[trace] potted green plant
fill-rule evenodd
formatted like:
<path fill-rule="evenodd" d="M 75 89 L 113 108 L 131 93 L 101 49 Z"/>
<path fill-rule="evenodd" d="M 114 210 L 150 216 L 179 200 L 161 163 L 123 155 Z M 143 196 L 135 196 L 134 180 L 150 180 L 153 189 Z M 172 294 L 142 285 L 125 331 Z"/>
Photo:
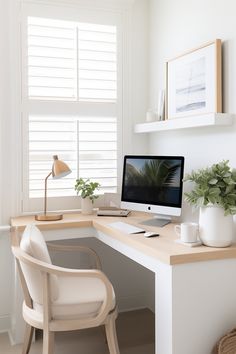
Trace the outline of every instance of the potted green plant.
<path fill-rule="evenodd" d="M 98 198 L 99 197 L 95 193 L 96 190 L 99 189 L 100 185 L 98 182 L 93 182 L 89 180 L 91 179 L 86 179 L 78 178 L 80 179 L 76 179 L 76 182 L 74 187 L 76 191 L 77 195 L 81 195 L 81 206 L 82 214 L 92 214 L 94 200 Z"/>
<path fill-rule="evenodd" d="M 229 167 L 229 161 L 226 160 L 206 168 L 200 169 L 185 176 L 184 181 L 193 182 L 194 185 L 191 191 L 185 193 L 185 200 L 196 208 L 200 208 L 199 219 L 199 227 L 200 237 L 203 243 L 206 245 L 214 247 L 225 247 L 231 245 L 233 238 L 233 217 L 236 213 L 236 170 Z"/>

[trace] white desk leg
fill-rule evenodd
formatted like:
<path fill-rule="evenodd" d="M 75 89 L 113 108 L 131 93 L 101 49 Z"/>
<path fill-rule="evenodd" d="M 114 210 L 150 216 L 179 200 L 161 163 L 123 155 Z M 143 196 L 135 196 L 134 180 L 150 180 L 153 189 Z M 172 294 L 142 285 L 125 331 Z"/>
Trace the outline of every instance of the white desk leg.
<path fill-rule="evenodd" d="M 156 354 L 207 354 L 211 353 L 213 346 L 219 338 L 230 330 L 235 327 L 236 309 L 236 283 L 235 279 L 236 269 L 236 259 L 225 259 L 203 262 L 198 262 L 173 266 L 162 267 L 156 274 Z"/>
<path fill-rule="evenodd" d="M 170 265 L 160 264 L 155 274 L 155 354 L 172 354 L 172 269 Z"/>

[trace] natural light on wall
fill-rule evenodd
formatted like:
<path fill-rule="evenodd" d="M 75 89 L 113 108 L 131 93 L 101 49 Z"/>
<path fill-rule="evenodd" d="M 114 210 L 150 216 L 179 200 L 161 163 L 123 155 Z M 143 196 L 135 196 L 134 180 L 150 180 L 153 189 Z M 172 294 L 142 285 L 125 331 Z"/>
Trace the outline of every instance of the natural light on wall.
<path fill-rule="evenodd" d="M 35 198 L 42 197 L 44 188 L 43 180 L 51 165 L 52 155 L 56 154 L 71 167 L 72 173 L 68 177 L 52 182 L 48 180 L 48 196 L 75 196 L 74 184 L 76 177 L 89 178 L 99 182 L 102 186 L 99 192 L 117 192 L 117 117 L 114 113 L 102 115 L 96 107 L 104 105 L 104 109 L 117 103 L 117 39 L 116 26 L 74 22 L 33 17 L 28 17 L 27 69 L 28 77 L 28 99 L 31 103 L 28 115 L 28 174 L 29 178 L 28 189 L 29 198 Z M 65 105 L 59 115 L 53 112 L 53 107 L 57 107 L 59 101 L 65 101 Z M 86 104 L 86 115 L 80 112 L 80 103 Z M 77 105 L 78 114 L 71 113 L 70 105 Z M 46 107 L 50 101 L 50 110 Z M 68 106 L 68 115 L 65 111 Z M 39 112 L 36 111 L 40 104 Z"/>

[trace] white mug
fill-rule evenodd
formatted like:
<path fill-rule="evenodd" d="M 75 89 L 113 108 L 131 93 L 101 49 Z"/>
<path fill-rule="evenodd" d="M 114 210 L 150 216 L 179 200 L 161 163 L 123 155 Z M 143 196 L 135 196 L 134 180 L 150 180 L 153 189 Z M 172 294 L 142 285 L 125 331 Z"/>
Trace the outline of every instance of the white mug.
<path fill-rule="evenodd" d="M 175 231 L 176 233 L 180 238 L 182 242 L 190 243 L 197 242 L 198 240 L 199 230 L 199 226 L 197 223 L 189 222 L 184 222 L 179 225 L 175 225 Z"/>

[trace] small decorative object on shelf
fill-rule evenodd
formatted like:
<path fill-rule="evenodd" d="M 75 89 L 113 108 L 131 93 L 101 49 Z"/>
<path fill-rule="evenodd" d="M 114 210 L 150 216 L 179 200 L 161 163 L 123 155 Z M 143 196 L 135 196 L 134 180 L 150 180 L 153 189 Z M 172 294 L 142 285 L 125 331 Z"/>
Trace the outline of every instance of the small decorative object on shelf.
<path fill-rule="evenodd" d="M 229 161 L 223 161 L 206 168 L 200 169 L 185 176 L 184 181 L 194 182 L 194 187 L 191 192 L 185 193 L 185 200 L 196 208 L 200 208 L 199 223 L 199 231 L 201 240 L 205 245 L 213 247 L 226 247 L 231 245 L 233 238 L 233 215 L 236 214 L 236 170 L 229 167 Z"/>
<path fill-rule="evenodd" d="M 151 122 L 156 120 L 156 113 L 154 111 L 150 110 L 149 109 L 146 113 L 146 122 Z"/>
<path fill-rule="evenodd" d="M 159 91 L 158 104 L 157 116 L 157 120 L 160 121 L 165 120 L 165 89 L 164 91 L 163 89 Z"/>
<path fill-rule="evenodd" d="M 97 182 L 93 182 L 89 180 L 91 179 L 84 179 L 80 178 L 76 180 L 75 187 L 74 187 L 77 193 L 77 195 L 80 195 L 82 199 L 81 200 L 81 206 L 82 214 L 92 214 L 94 200 L 98 198 L 98 195 L 95 195 L 95 191 L 100 188 L 100 184 Z"/>

